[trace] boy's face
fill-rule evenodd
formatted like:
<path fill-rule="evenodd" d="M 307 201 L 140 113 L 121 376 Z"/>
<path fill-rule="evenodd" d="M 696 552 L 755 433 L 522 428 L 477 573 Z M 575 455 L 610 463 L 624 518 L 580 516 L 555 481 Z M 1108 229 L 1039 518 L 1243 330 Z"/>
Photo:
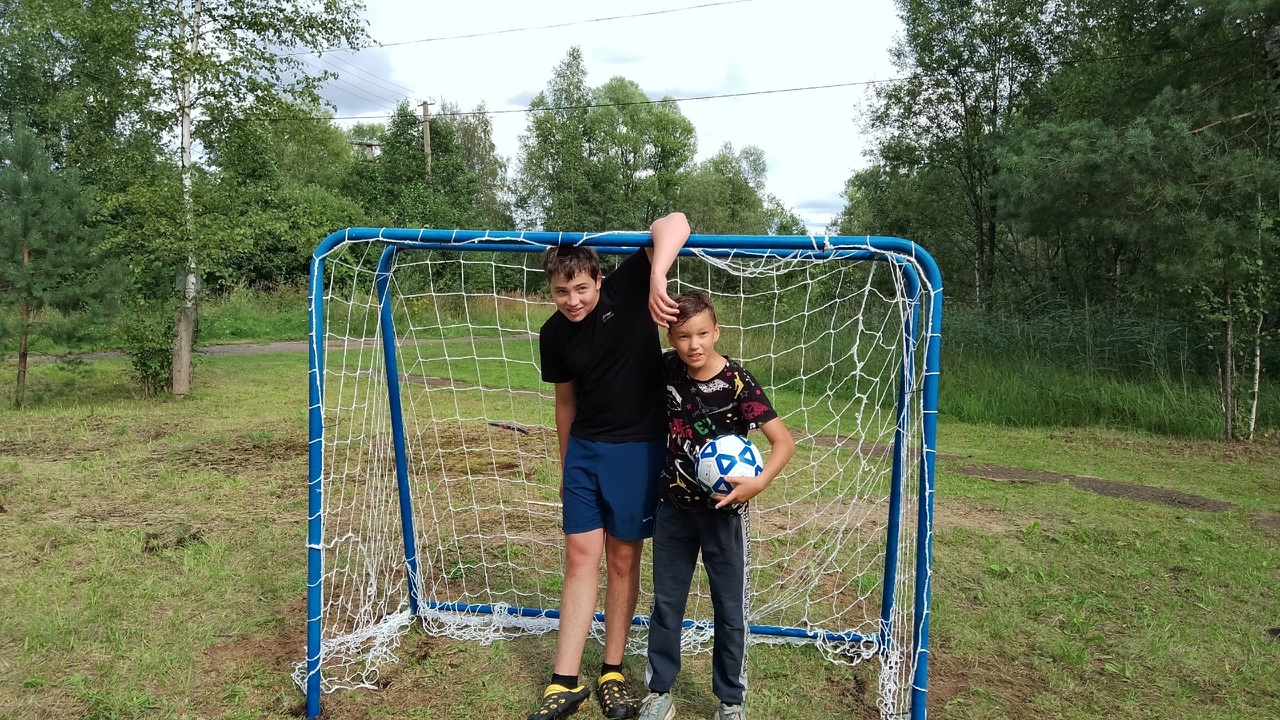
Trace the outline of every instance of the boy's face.
<path fill-rule="evenodd" d="M 683 323 L 668 330 L 668 340 L 681 359 L 692 373 L 706 369 L 709 363 L 717 360 L 720 356 L 715 350 L 714 344 L 718 341 L 720 334 L 718 324 L 713 321 L 710 312 L 703 311 Z"/>
<path fill-rule="evenodd" d="M 580 322 L 593 310 L 598 302 L 602 276 L 593 279 L 588 273 L 580 273 L 572 278 L 556 277 L 550 282 L 553 298 L 558 310 L 573 322 Z"/>

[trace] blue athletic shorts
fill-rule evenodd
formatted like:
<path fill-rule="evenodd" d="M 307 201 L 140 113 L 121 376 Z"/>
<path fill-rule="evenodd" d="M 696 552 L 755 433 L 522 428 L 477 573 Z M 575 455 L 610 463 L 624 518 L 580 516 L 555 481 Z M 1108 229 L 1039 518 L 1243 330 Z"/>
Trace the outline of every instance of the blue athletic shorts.
<path fill-rule="evenodd" d="M 565 534 L 577 534 L 602 528 L 615 539 L 630 541 L 647 539 L 653 536 L 658 489 L 658 477 L 665 461 L 666 445 L 664 440 L 621 443 L 593 442 L 570 436 L 563 476 L 563 530 Z"/>

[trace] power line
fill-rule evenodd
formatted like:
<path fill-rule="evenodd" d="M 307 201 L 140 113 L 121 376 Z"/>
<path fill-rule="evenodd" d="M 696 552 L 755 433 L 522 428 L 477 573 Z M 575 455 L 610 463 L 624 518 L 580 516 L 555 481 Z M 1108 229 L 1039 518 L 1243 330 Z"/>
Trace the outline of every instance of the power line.
<path fill-rule="evenodd" d="M 399 101 L 398 92 L 388 96 L 378 90 L 381 86 L 374 87 L 357 84 L 346 79 L 335 72 L 334 76 L 326 79 L 324 84 L 337 91 L 342 92 L 354 98 L 363 98 L 376 105 L 383 106 L 387 103 L 394 103 Z M 323 73 L 326 69 L 315 64 L 312 60 L 304 58 L 304 62 Z"/>
<path fill-rule="evenodd" d="M 350 71 L 365 77 L 368 81 L 378 85 L 399 95 L 401 90 L 411 96 L 415 94 L 414 90 L 379 76 L 339 57 L 335 54 L 330 54 L 327 59 L 323 56 L 316 56 L 318 60 L 341 72 L 341 69 L 332 64 L 336 62 L 350 69 Z"/>
<path fill-rule="evenodd" d="M 567 110 L 659 104 L 666 102 L 683 102 L 755 96 L 873 85 L 899 80 L 903 78 L 891 78 L 882 80 L 871 80 L 764 90 L 682 97 L 676 98 L 651 99 L 614 103 L 608 103 L 556 106 L 543 108 L 530 108 L 487 111 L 485 113 L 473 112 L 445 113 L 440 116 L 468 116 L 482 114 L 493 115 L 515 113 L 541 112 L 557 110 Z"/>
<path fill-rule="evenodd" d="M 471 111 L 463 111 L 451 113 L 439 113 L 435 117 L 451 117 L 506 114 L 617 107 L 660 104 L 667 102 L 683 102 L 766 95 L 872 85 L 901 80 L 905 78 L 891 78 L 882 80 L 872 80 L 752 91 L 671 98 L 651 99 L 614 103 L 605 103 L 553 106 L 538 108 L 531 107 L 501 110 Z M 390 117 L 395 113 L 383 113 L 370 116 L 338 116 L 327 118 L 333 120 L 368 120 L 380 117 Z M 261 118 L 268 121 L 273 118 Z"/>
<path fill-rule="evenodd" d="M 665 102 L 684 102 L 779 94 L 841 88 L 865 86 L 909 80 L 912 76 L 900 76 L 885 79 L 782 88 L 732 93 L 712 94 L 676 98 L 650 99 L 629 102 L 554 106 L 542 108 L 523 108 L 500 110 L 488 110 L 484 112 L 469 111 L 441 114 L 436 117 L 451 117 L 524 113 L 597 108 L 604 107 L 621 107 L 658 104 Z M 1205 48 L 1181 49 L 1080 58 L 1073 58 L 1044 62 L 1039 65 L 1043 70 L 1052 66 L 1072 66 L 1090 63 L 1142 58 L 1204 50 L 1216 50 L 1242 42 L 1238 40 Z M 379 117 L 391 117 L 393 112 L 370 116 L 334 116 L 331 120 L 370 120 Z M 983 71 L 974 68 L 969 74 L 976 74 Z M 1196 59 L 1202 59 L 1211 55 L 1201 55 Z"/>
<path fill-rule="evenodd" d="M 721 1 L 655 11 L 602 17 L 536 26 L 530 26 L 447 36 L 442 36 L 377 44 L 378 48 L 383 48 L 425 43 L 493 36 L 590 24 L 684 12 L 715 7 L 755 2 L 758 0 L 723 0 Z M 309 52 L 297 52 L 290 55 L 300 55 L 313 54 Z"/>

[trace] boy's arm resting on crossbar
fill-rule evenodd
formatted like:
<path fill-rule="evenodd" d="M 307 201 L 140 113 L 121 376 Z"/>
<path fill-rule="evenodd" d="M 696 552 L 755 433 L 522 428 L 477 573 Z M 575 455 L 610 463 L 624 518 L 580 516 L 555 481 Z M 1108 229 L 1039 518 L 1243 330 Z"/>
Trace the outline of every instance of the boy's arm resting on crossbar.
<path fill-rule="evenodd" d="M 655 221 L 650 228 L 654 247 L 646 249 L 651 262 L 651 282 L 649 308 L 654 322 L 661 327 L 667 327 L 677 316 L 678 306 L 669 296 L 667 290 L 667 275 L 691 232 L 687 218 L 683 213 L 674 212 Z"/>

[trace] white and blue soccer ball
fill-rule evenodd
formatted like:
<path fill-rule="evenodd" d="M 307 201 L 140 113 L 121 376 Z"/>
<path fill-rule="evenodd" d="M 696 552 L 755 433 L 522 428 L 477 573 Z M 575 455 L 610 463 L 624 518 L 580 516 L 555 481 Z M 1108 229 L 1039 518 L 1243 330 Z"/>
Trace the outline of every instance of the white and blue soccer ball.
<path fill-rule="evenodd" d="M 748 438 L 738 435 L 724 435 L 707 441 L 700 450 L 697 465 L 697 479 L 702 488 L 714 495 L 727 495 L 733 491 L 733 486 L 724 478 L 729 477 L 753 477 L 758 475 L 764 470 L 759 450 Z"/>

